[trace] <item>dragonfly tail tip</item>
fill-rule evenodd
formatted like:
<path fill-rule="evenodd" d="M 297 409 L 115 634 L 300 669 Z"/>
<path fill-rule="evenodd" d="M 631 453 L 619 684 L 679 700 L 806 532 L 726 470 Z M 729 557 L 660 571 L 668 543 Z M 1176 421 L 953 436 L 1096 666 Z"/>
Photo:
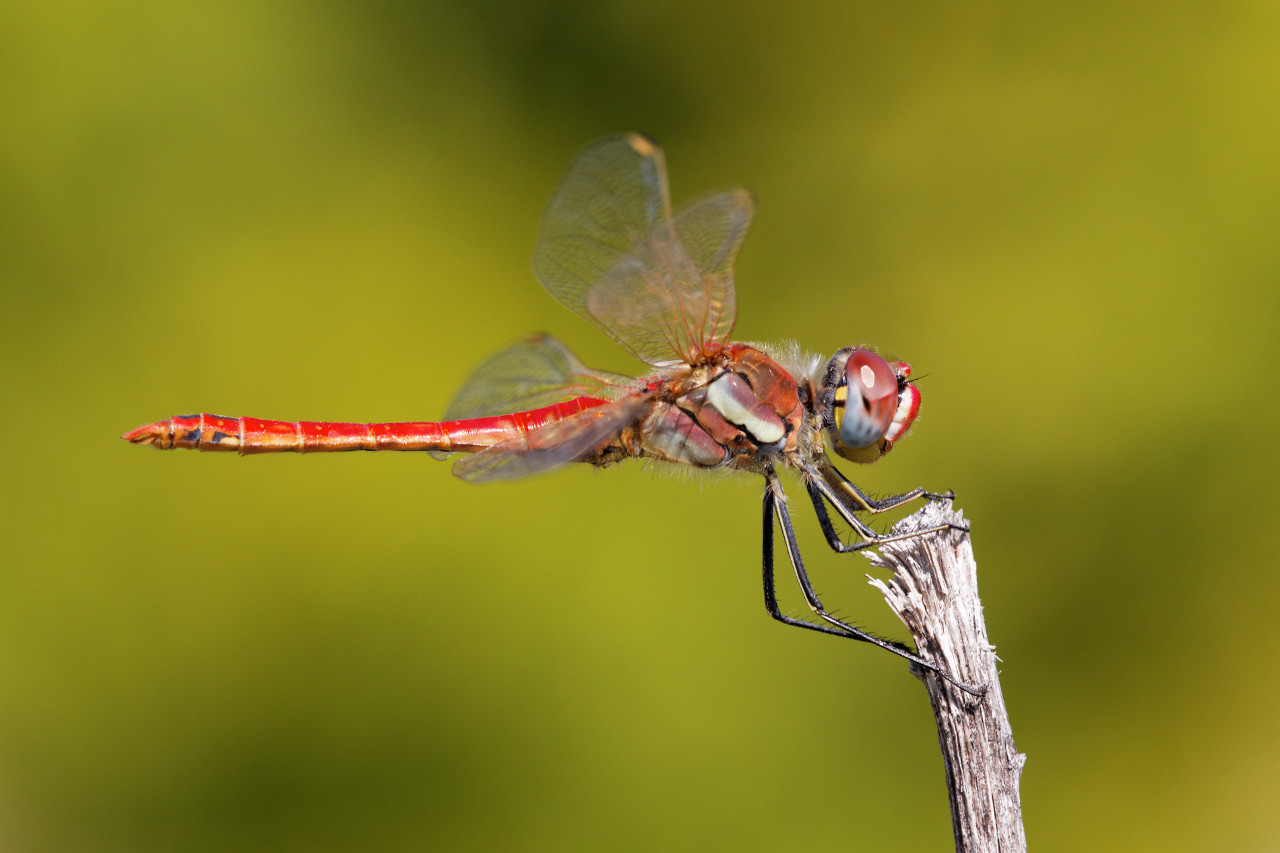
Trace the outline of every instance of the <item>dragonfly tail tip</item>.
<path fill-rule="evenodd" d="M 161 437 L 164 431 L 164 424 L 158 423 L 151 423 L 136 428 L 122 435 L 121 439 L 134 444 L 145 445 L 155 445 Z"/>

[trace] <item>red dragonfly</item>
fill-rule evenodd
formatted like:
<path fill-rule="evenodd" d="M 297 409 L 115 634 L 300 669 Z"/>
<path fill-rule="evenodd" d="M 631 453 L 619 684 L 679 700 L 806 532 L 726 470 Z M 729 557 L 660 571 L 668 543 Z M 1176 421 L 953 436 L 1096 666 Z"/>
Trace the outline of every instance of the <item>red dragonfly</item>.
<path fill-rule="evenodd" d="M 551 295 L 653 368 L 639 379 L 586 368 L 565 346 L 547 335 L 525 340 L 485 361 L 468 380 L 440 422 L 382 423 L 292 422 L 195 414 L 141 426 L 122 438 L 155 447 L 255 453 L 372 450 L 467 452 L 452 468 L 464 480 L 479 482 L 526 476 L 578 461 L 604 467 L 632 456 L 704 468 L 736 469 L 764 476 L 763 576 L 766 607 L 782 623 L 875 644 L 972 691 L 899 643 L 879 638 L 828 613 L 812 587 L 803 564 L 777 468 L 798 471 L 830 547 L 843 554 L 899 538 L 877 533 L 856 514 L 888 511 L 919 498 L 946 498 L 919 488 L 877 501 L 862 492 L 833 466 L 827 448 L 852 462 L 871 463 L 885 455 L 910 428 L 922 399 L 906 363 L 888 361 L 866 347 L 846 347 L 824 362 L 789 348 L 773 351 L 729 340 L 737 317 L 732 265 L 753 216 L 754 198 L 740 188 L 707 194 L 672 213 L 663 156 L 658 146 L 640 135 L 620 135 L 592 142 L 575 157 L 546 210 L 533 266 Z M 784 614 L 778 604 L 774 579 L 775 518 L 804 597 L 816 622 Z M 862 539 L 846 545 L 833 525 L 828 504 Z"/>

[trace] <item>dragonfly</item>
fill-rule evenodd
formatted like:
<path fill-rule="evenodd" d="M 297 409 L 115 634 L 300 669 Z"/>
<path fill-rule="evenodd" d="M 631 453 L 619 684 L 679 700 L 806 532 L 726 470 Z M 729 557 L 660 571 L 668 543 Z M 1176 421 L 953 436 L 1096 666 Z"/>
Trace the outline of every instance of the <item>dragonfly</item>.
<path fill-rule="evenodd" d="M 763 476 L 763 584 L 766 609 L 783 624 L 872 644 L 912 662 L 966 691 L 978 693 L 901 643 L 879 637 L 835 616 L 822 604 L 804 565 L 778 470 L 796 471 L 831 549 L 846 554 L 906 537 L 878 533 L 859 515 L 884 513 L 919 499 L 938 500 L 954 497 L 917 488 L 879 500 L 863 492 L 834 466 L 830 453 L 862 465 L 880 460 L 907 433 L 919 411 L 921 396 L 906 362 L 887 360 L 867 346 L 845 346 L 828 359 L 800 353 L 797 347 L 772 348 L 730 340 L 737 314 L 733 266 L 756 207 L 753 195 L 739 188 L 704 194 L 673 213 L 661 148 L 642 135 L 626 134 L 597 140 L 576 154 L 545 210 L 533 266 L 544 287 L 559 302 L 607 335 L 651 368 L 639 378 L 587 368 L 565 345 L 548 335 L 534 336 L 496 354 L 475 369 L 439 422 L 371 423 L 284 421 L 196 413 L 140 426 L 121 437 L 130 442 L 162 449 L 182 448 L 236 452 L 428 451 L 439 457 L 465 453 L 451 468 L 463 480 L 482 483 L 539 474 L 576 462 L 605 467 L 632 457 L 697 468 L 742 471 Z M 802 619 L 780 609 L 775 578 L 775 526 L 812 617 Z M 837 530 L 828 506 L 860 539 L 847 544 Z M 908 534 L 915 537 L 948 529 L 944 526 Z"/>

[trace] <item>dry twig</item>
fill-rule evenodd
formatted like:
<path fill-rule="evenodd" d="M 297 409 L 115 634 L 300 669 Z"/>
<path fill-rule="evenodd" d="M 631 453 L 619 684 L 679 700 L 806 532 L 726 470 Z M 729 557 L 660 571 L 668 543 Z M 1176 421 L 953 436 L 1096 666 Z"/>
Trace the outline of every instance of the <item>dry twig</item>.
<path fill-rule="evenodd" d="M 1016 751 L 998 679 L 997 659 L 988 641 L 977 586 L 976 565 L 968 532 L 951 529 L 883 544 L 878 553 L 867 551 L 873 565 L 894 570 L 891 582 L 872 580 L 912 634 L 920 654 L 965 684 L 986 687 L 981 698 L 966 694 L 936 675 L 912 665 L 916 675 L 924 681 L 933 707 L 949 792 L 956 848 L 959 853 L 1007 853 L 1026 850 L 1020 807 L 1019 780 L 1026 757 Z M 891 532 L 899 534 L 951 524 L 966 526 L 961 515 L 953 510 L 950 501 L 936 501 L 898 523 Z"/>

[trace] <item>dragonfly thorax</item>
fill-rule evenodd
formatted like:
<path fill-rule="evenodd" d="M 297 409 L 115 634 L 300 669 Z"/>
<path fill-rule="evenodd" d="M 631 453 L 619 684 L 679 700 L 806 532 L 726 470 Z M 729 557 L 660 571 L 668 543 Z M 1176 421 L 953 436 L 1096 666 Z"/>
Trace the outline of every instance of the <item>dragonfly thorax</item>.
<path fill-rule="evenodd" d="M 755 469 L 768 460 L 795 450 L 804 413 L 795 379 L 762 351 L 737 343 L 728 347 L 713 363 L 696 366 L 672 378 L 640 428 L 640 455 L 701 467 L 725 466 Z"/>

